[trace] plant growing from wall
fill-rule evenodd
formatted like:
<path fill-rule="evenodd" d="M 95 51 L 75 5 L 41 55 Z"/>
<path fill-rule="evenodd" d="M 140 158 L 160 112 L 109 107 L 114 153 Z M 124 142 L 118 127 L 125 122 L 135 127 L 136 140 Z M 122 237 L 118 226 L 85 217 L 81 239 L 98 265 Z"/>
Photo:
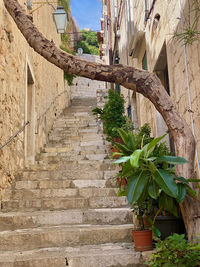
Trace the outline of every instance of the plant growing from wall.
<path fill-rule="evenodd" d="M 69 36 L 64 33 L 65 34 L 61 34 L 61 41 L 62 43 L 60 47 L 61 49 L 69 54 L 75 55 L 74 49 L 72 48 L 70 43 L 71 41 Z M 57 3 L 62 5 L 67 13 L 68 13 L 68 18 L 72 15 L 71 14 L 70 5 L 70 0 L 59 0 Z M 76 75 L 72 74 L 70 74 L 64 71 L 64 78 L 67 82 L 69 86 L 72 86 L 73 84 L 73 79 L 76 78 Z M 68 19 L 67 30 L 68 33 L 71 27 L 71 21 Z"/>
<path fill-rule="evenodd" d="M 200 1 L 198 0 L 191 0 L 193 1 L 188 1 L 188 15 L 186 21 L 186 26 L 183 31 L 184 32 L 180 32 L 176 31 L 173 36 L 174 39 L 179 42 L 183 42 L 186 45 L 192 45 L 195 41 L 199 40 L 200 36 L 200 31 L 197 30 L 197 27 L 200 16 Z M 192 20 L 193 17 L 193 22 Z"/>

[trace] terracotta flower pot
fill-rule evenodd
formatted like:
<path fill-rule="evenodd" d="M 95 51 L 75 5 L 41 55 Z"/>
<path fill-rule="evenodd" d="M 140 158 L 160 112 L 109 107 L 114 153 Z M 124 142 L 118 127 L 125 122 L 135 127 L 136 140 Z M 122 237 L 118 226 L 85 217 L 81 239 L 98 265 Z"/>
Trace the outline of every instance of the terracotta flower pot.
<path fill-rule="evenodd" d="M 118 185 L 124 187 L 127 183 L 127 179 L 122 177 L 120 178 L 119 176 L 117 179 Z"/>
<path fill-rule="evenodd" d="M 112 148 L 111 146 L 112 153 L 119 152 L 117 149 L 115 149 L 114 145 Z M 120 156 L 116 155 L 112 158 L 116 159 L 120 158 Z"/>
<path fill-rule="evenodd" d="M 134 247 L 135 251 L 147 251 L 152 250 L 152 230 L 144 230 L 140 231 L 134 230 L 132 231 L 134 242 Z"/>

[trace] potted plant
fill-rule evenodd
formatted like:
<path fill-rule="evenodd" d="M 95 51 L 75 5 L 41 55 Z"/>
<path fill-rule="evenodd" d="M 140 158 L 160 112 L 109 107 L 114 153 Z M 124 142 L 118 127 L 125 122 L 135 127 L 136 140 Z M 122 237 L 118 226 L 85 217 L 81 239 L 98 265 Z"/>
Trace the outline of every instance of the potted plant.
<path fill-rule="evenodd" d="M 127 179 L 127 184 L 123 189 L 119 188 L 119 195 L 123 195 L 127 196 L 128 202 L 132 205 L 136 204 L 140 207 L 144 202 L 148 202 L 148 206 L 152 206 L 154 200 L 157 202 L 158 206 L 157 214 L 164 209 L 177 216 L 178 212 L 177 207 L 177 203 L 180 203 L 184 201 L 186 194 L 192 195 L 192 197 L 196 197 L 195 190 L 194 192 L 188 183 L 192 180 L 187 180 L 183 177 L 176 176 L 175 167 L 178 164 L 183 164 L 187 162 L 184 158 L 166 155 L 166 148 L 163 143 L 159 144 L 159 143 L 165 136 L 158 137 L 145 144 L 144 138 L 139 138 L 141 141 L 139 149 L 138 146 L 138 136 L 135 134 L 130 132 L 126 132 L 122 129 L 118 129 L 120 135 L 125 145 L 120 144 L 116 144 L 119 150 L 118 155 L 121 157 L 113 163 L 122 165 L 121 175 Z M 153 227 L 153 231 L 157 228 Z M 155 219 L 153 223 L 154 226 Z"/>
<path fill-rule="evenodd" d="M 146 201 L 145 201 L 141 203 L 136 203 L 132 204 L 131 208 L 135 218 L 134 219 L 134 230 L 132 230 L 132 233 L 134 241 L 134 247 L 135 251 L 144 251 L 151 250 L 152 248 L 152 230 L 154 227 L 154 219 L 152 220 L 153 213 L 152 206 L 149 206 L 149 203 L 147 199 Z M 159 236 L 159 234 L 157 231 L 157 235 Z M 155 230 L 158 231 L 158 229 Z"/>
<path fill-rule="evenodd" d="M 92 111 L 95 116 L 99 119 L 103 121 L 104 128 L 104 132 L 107 136 L 106 140 L 113 143 L 113 145 L 115 141 L 120 143 L 121 138 L 117 129 L 120 128 L 124 129 L 125 131 L 133 129 L 133 125 L 130 121 L 125 114 L 125 110 L 124 105 L 125 101 L 123 95 L 119 95 L 118 92 L 111 89 L 109 89 L 108 92 L 108 96 L 106 97 L 107 101 L 105 104 L 103 109 L 101 108 L 96 108 Z"/>

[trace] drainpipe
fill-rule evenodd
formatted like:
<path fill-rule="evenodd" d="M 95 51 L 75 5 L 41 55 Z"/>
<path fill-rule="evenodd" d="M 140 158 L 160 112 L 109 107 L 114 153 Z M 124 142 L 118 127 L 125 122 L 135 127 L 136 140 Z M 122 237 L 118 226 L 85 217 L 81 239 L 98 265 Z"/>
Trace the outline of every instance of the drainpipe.
<path fill-rule="evenodd" d="M 145 21 L 147 21 L 148 17 L 149 10 L 148 7 L 148 0 L 145 0 Z"/>
<path fill-rule="evenodd" d="M 186 45 L 183 39 L 184 56 L 185 62 L 185 68 L 186 78 L 188 93 L 189 108 L 191 123 L 193 136 L 194 136 L 196 142 L 195 129 L 193 115 L 192 109 L 191 94 L 191 90 L 189 80 L 189 76 L 188 59 L 187 54 Z M 182 1 L 180 0 L 179 0 L 180 14 L 181 27 L 182 33 L 184 32 L 184 28 L 183 15 Z M 199 176 L 200 178 L 200 166 L 198 153 L 197 148 L 196 146 L 195 151 L 197 164 Z"/>

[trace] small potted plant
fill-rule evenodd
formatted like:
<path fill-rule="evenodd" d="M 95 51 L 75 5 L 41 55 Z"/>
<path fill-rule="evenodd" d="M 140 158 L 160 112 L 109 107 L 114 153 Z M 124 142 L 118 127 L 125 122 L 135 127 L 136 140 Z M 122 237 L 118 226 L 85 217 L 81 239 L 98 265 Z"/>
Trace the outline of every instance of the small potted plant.
<path fill-rule="evenodd" d="M 148 201 L 146 201 L 142 203 L 136 203 L 132 204 L 131 208 L 135 218 L 134 219 L 134 230 L 132 230 L 133 237 L 134 241 L 134 247 L 135 251 L 144 251 L 151 250 L 152 248 L 152 228 L 154 227 L 152 221 L 153 212 L 152 209 L 152 205 L 151 208 L 148 204 Z"/>

